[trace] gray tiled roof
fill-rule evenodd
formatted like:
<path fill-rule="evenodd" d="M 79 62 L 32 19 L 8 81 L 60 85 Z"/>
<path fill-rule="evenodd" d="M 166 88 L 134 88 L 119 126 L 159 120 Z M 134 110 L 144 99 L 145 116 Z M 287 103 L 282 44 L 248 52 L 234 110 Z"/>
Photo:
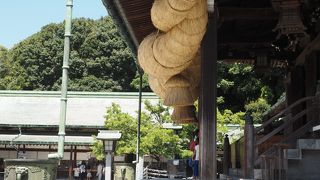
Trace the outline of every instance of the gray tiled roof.
<path fill-rule="evenodd" d="M 57 144 L 58 140 L 58 136 L 37 135 L 20 135 L 22 136 L 7 134 L 0 134 L 0 144 L 10 144 L 14 145 L 21 144 L 37 144 L 46 145 Z M 65 145 L 92 145 L 93 143 L 93 137 L 87 136 L 65 136 Z"/>
<path fill-rule="evenodd" d="M 60 100 L 60 92 L 23 91 L 0 91 L 0 126 L 8 126 L 25 125 L 29 126 L 46 125 L 50 126 L 59 124 Z M 138 104 L 138 93 L 125 93 L 103 92 L 99 93 L 81 92 L 68 92 L 67 113 L 67 118 L 66 125 L 73 126 L 90 126 L 94 127 L 99 126 L 103 126 L 104 124 L 106 112 L 106 108 L 111 106 L 112 103 L 120 104 L 122 111 L 126 112 L 133 116 L 137 116 Z M 143 100 L 148 99 L 151 101 L 158 101 L 158 98 L 152 93 L 143 93 Z"/>

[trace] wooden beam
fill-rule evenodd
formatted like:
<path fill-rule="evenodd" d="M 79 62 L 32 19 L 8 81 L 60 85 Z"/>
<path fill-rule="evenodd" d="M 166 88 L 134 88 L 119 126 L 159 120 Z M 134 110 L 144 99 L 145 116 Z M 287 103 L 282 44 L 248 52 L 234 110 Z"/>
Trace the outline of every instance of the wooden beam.
<path fill-rule="evenodd" d="M 225 21 L 236 20 L 234 19 L 240 20 L 238 19 L 249 20 L 274 20 L 278 19 L 279 15 L 272 9 L 274 8 L 249 8 L 227 7 L 222 7 L 218 8 L 218 13 L 219 19 L 221 19 Z"/>
<path fill-rule="evenodd" d="M 307 45 L 297 58 L 296 61 L 296 65 L 303 65 L 306 59 L 306 56 L 310 54 L 313 50 L 314 51 L 320 50 L 320 32 L 313 41 Z"/>

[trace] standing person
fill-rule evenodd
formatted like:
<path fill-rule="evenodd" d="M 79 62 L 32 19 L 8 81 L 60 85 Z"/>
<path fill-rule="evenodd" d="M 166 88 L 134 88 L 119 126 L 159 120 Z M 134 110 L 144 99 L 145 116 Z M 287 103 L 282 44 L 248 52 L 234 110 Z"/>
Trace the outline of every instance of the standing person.
<path fill-rule="evenodd" d="M 97 167 L 97 172 L 96 176 L 98 177 L 98 180 L 102 180 L 103 173 L 103 169 L 104 167 L 102 163 L 100 161 Z"/>
<path fill-rule="evenodd" d="M 80 168 L 78 166 L 73 169 L 74 171 L 74 179 L 78 180 L 80 176 Z"/>
<path fill-rule="evenodd" d="M 105 179 L 105 164 L 103 164 L 102 175 L 103 173 L 102 178 L 103 179 Z"/>
<path fill-rule="evenodd" d="M 189 149 L 190 151 L 194 151 L 194 148 L 196 144 L 195 143 L 196 139 L 199 138 L 199 129 L 198 128 L 194 130 L 192 134 L 192 138 L 189 144 Z"/>
<path fill-rule="evenodd" d="M 81 180 L 85 180 L 86 178 L 86 165 L 84 161 L 83 160 L 80 166 L 80 178 Z"/>
<path fill-rule="evenodd" d="M 194 159 L 193 166 L 193 179 L 198 179 L 199 175 L 199 138 L 197 138 L 195 142 L 196 145 L 195 146 L 193 153 L 193 161 Z"/>
<path fill-rule="evenodd" d="M 86 173 L 87 172 L 86 178 L 87 176 L 87 180 L 91 180 L 92 177 L 91 168 L 92 167 L 88 166 L 87 169 Z"/>

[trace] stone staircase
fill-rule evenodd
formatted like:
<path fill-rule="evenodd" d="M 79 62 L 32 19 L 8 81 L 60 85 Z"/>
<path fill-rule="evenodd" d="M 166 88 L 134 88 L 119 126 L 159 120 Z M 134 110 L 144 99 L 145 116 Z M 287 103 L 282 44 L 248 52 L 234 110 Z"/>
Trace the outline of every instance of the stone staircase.
<path fill-rule="evenodd" d="M 287 179 L 290 180 L 299 180 L 303 179 L 308 180 L 319 180 L 320 178 L 320 139 L 298 139 L 297 142 L 297 147 L 294 149 L 290 149 L 284 150 L 285 154 L 287 158 Z"/>

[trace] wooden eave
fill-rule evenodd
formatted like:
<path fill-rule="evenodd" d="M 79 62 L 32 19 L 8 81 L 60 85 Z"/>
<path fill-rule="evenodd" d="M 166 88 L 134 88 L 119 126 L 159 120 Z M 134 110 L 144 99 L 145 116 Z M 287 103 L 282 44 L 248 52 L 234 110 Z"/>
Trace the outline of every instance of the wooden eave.
<path fill-rule="evenodd" d="M 263 44 L 270 43 L 272 39 L 276 36 L 276 33 L 272 32 L 272 28 L 276 25 L 278 15 L 272 8 L 268 0 L 263 0 L 258 3 L 251 0 L 253 2 L 250 6 L 242 5 L 240 1 L 234 1 L 232 5 L 225 2 L 232 2 L 230 1 L 221 1 L 221 6 L 218 7 L 219 19 L 219 37 L 223 37 L 219 41 L 222 47 L 228 47 L 232 48 L 232 45 L 236 43 L 244 43 L 250 47 L 256 48 L 258 44 Z M 112 17 L 119 28 L 122 34 L 126 39 L 131 49 L 135 53 L 138 45 L 143 39 L 145 37 L 156 30 L 151 21 L 150 15 L 150 11 L 153 1 L 151 0 L 103 0 L 104 5 L 106 6 L 109 13 Z M 269 3 L 269 7 L 265 5 Z M 269 48 L 269 44 L 267 48 Z"/>
<path fill-rule="evenodd" d="M 218 59 L 223 60 L 234 59 L 232 60 L 243 59 L 248 59 L 253 58 L 252 53 L 257 53 L 264 52 L 268 54 L 269 58 L 283 62 L 283 57 L 288 57 L 288 53 L 281 53 L 277 52 L 272 44 L 275 40 L 278 33 L 273 31 L 277 24 L 279 15 L 274 9 L 271 4 L 271 0 L 216 0 L 219 18 L 218 26 Z M 157 30 L 151 22 L 150 11 L 154 0 L 102 0 L 104 4 L 107 8 L 109 13 L 112 17 L 127 41 L 134 54 L 136 54 L 139 43 L 149 34 Z M 292 56 L 298 56 L 296 54 Z"/>

